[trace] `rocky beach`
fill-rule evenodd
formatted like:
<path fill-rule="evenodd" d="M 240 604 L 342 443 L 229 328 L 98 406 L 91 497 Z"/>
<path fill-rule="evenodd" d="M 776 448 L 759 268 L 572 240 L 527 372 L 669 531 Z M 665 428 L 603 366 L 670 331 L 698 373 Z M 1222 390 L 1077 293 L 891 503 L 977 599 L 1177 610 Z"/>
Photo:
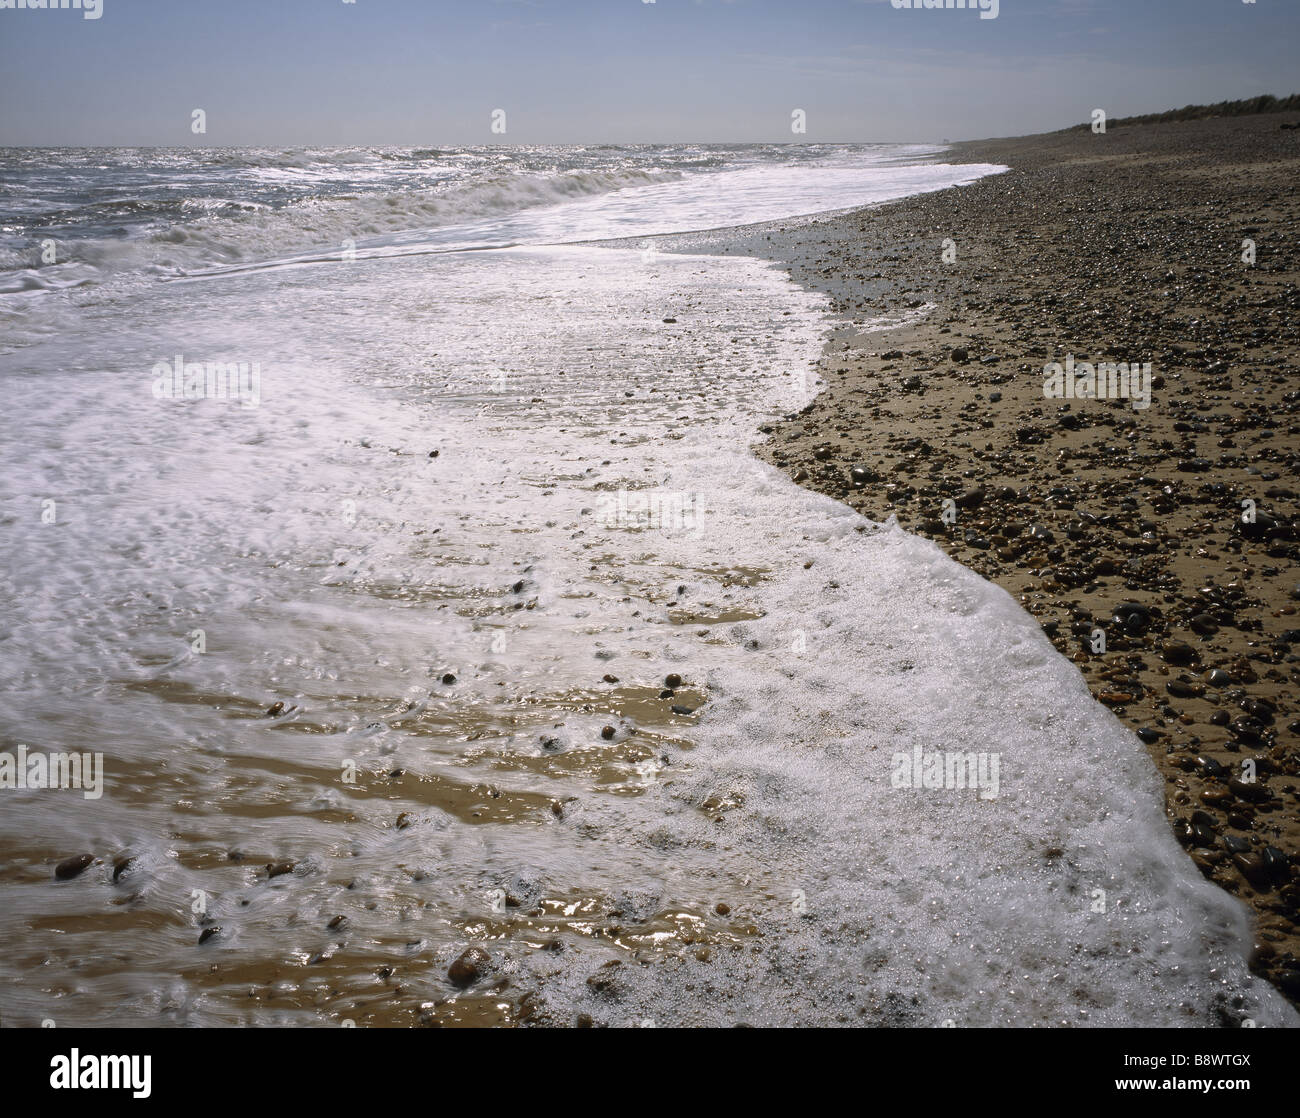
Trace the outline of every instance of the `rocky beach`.
<path fill-rule="evenodd" d="M 1144 123 L 1113 122 L 1104 134 L 1083 127 L 1047 135 L 957 144 L 942 160 L 1006 164 L 1003 175 L 863 211 L 759 233 L 732 250 L 781 257 L 799 283 L 829 294 L 842 318 L 821 362 L 826 389 L 801 411 L 770 427 L 756 452 L 795 480 L 882 522 L 892 517 L 1012 594 L 1083 674 L 1095 698 L 1141 738 L 1165 781 L 1168 821 L 1201 873 L 1254 909 L 1257 939 L 1251 966 L 1295 1002 L 1300 1001 L 1300 655 L 1296 469 L 1300 444 L 1296 239 L 1300 229 L 1300 113 Z M 1150 400 L 1047 398 L 1044 366 L 1065 360 L 1151 365 Z M 882 319 L 903 323 L 890 330 L 861 328 Z"/>

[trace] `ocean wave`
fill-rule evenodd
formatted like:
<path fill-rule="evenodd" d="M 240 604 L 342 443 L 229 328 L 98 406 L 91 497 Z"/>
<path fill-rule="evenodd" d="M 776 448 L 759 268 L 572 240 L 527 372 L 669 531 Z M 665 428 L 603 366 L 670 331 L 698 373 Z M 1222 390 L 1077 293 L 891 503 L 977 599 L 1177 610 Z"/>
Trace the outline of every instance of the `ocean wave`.
<path fill-rule="evenodd" d="M 671 182 L 682 178 L 682 170 L 570 170 L 546 174 L 498 174 L 439 190 L 393 190 L 328 197 L 311 196 L 276 209 L 258 202 L 209 197 L 159 198 L 121 197 L 94 201 L 78 209 L 47 212 L 29 223 L 32 229 L 77 226 L 99 227 L 128 217 L 154 219 L 145 232 L 135 237 L 109 235 L 69 241 L 65 247 L 82 264 L 106 273 L 131 270 L 178 275 L 198 269 L 246 264 L 310 249 L 335 250 L 374 238 L 440 227 L 603 194 L 630 187 Z M 43 287 L 34 279 L 13 279 L 11 271 L 38 272 L 43 269 L 39 242 L 26 250 L 10 248 L 0 254 L 0 292 Z"/>

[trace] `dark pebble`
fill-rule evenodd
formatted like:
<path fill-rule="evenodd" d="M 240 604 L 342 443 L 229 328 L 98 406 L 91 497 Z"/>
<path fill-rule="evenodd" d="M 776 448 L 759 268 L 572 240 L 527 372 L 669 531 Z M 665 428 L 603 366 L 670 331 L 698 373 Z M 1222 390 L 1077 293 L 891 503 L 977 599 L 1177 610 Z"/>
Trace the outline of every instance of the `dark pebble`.
<path fill-rule="evenodd" d="M 491 963 L 490 956 L 479 947 L 470 947 L 454 960 L 448 970 L 448 977 L 457 987 L 466 987 L 478 980 L 486 973 Z"/>
<path fill-rule="evenodd" d="M 1290 878 L 1290 861 L 1286 853 L 1270 845 L 1264 848 L 1262 855 L 1265 868 L 1274 881 L 1285 882 Z"/>
<path fill-rule="evenodd" d="M 1192 698 L 1201 696 L 1205 689 L 1203 685 L 1198 683 L 1190 683 L 1180 680 L 1172 680 L 1166 683 L 1166 690 L 1172 695 L 1182 698 Z"/>
<path fill-rule="evenodd" d="M 83 854 L 68 858 L 58 863 L 55 869 L 55 877 L 59 880 L 68 880 L 78 876 L 94 862 L 94 856 L 90 854 Z"/>
<path fill-rule="evenodd" d="M 1214 758 L 1206 756 L 1198 756 L 1197 763 L 1208 776 L 1215 777 L 1222 777 L 1227 771 L 1223 765 Z"/>
<path fill-rule="evenodd" d="M 1268 789 L 1260 783 L 1246 783 L 1235 779 L 1228 782 L 1228 789 L 1240 799 L 1252 802 L 1264 802 L 1271 798 Z"/>
<path fill-rule="evenodd" d="M 1258 854 L 1235 854 L 1232 859 L 1234 865 L 1251 886 L 1260 891 L 1268 891 L 1272 886 L 1271 879 L 1262 859 Z"/>

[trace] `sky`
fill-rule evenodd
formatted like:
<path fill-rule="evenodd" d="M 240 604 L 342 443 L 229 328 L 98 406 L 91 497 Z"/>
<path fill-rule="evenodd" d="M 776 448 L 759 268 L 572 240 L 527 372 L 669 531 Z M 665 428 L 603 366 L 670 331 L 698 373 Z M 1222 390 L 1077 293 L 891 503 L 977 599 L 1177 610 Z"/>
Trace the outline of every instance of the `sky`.
<path fill-rule="evenodd" d="M 28 0 L 0 0 L 0 145 L 314 146 L 707 142 L 928 142 L 1034 133 L 1087 121 L 1095 107 L 1117 117 L 1227 99 L 1300 92 L 1300 0 L 998 0 L 996 18 L 980 18 L 979 10 L 899 10 L 891 0 L 119 0 L 84 0 L 103 5 L 96 20 L 79 11 L 3 7 Z M 807 131 L 792 132 L 795 110 L 803 111 Z M 495 110 L 504 111 L 504 133 L 492 131 Z M 205 132 L 194 132 L 194 110 L 203 110 Z"/>

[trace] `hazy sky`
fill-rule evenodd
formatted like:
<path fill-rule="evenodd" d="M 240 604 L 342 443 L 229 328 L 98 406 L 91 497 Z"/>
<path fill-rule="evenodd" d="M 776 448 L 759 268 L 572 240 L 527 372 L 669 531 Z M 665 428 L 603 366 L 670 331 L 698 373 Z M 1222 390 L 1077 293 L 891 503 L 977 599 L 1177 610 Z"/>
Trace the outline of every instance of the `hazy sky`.
<path fill-rule="evenodd" d="M 1126 116 L 1206 101 L 1300 91 L 1300 0 L 1001 0 L 995 20 L 968 10 L 895 10 L 887 0 L 336 0 L 102 0 L 101 19 L 76 10 L 0 10 L 0 144 L 310 145 L 725 141 L 924 141 L 1020 134 L 1086 121 L 1093 107 Z M 807 133 L 791 134 L 793 109 L 807 112 Z M 505 109 L 506 134 L 490 131 L 494 109 Z M 193 109 L 206 112 L 206 134 L 191 132 Z"/>

